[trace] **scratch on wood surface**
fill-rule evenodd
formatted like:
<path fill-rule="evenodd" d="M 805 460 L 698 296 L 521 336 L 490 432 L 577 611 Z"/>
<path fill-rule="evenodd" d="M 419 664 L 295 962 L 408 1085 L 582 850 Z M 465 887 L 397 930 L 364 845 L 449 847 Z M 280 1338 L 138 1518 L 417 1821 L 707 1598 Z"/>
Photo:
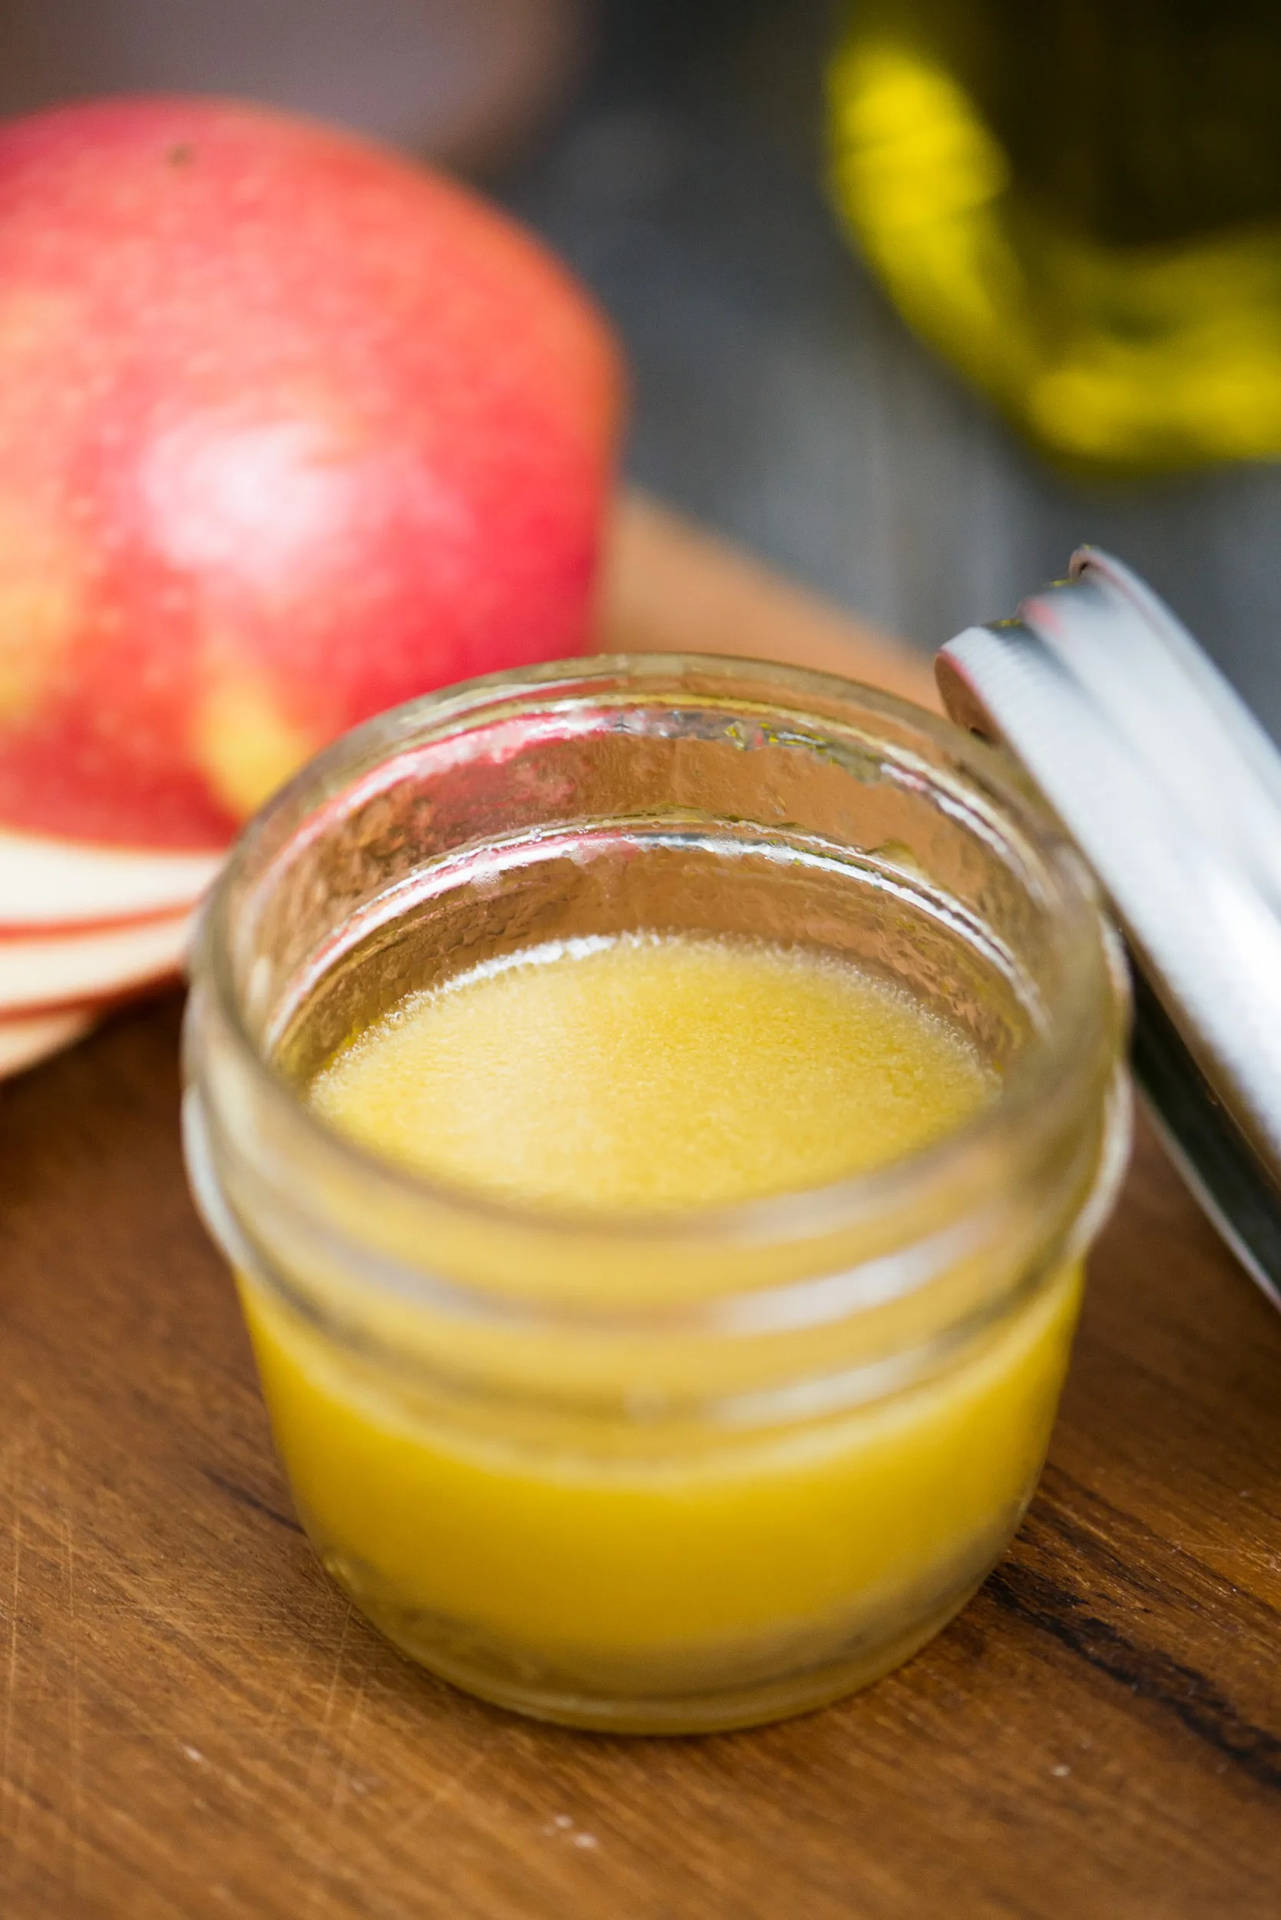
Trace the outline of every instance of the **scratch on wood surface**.
<path fill-rule="evenodd" d="M 12 1560 L 12 1577 L 4 1725 L 2 1773 L 6 1783 L 12 1779 L 11 1768 L 14 1716 L 19 1664 L 19 1622 L 21 1563 L 23 1540 L 21 1513 L 15 1498 L 13 1509 L 11 1544 Z"/>
<path fill-rule="evenodd" d="M 1251 1569 L 1281 1576 L 1281 1556 L 1245 1541 L 1217 1539 L 1211 1536 L 1191 1536 L 1179 1534 L 1168 1537 L 1166 1543 L 1171 1551 L 1196 1561 L 1197 1565 L 1213 1577 L 1225 1580 L 1224 1564 L 1236 1560 Z M 1264 1596 L 1255 1594 L 1264 1606 L 1273 1604 Z"/>
<path fill-rule="evenodd" d="M 1164 1603 L 1168 1596 L 1168 1581 L 1142 1577 L 1141 1566 L 1160 1554 L 1174 1554 L 1189 1562 L 1199 1575 L 1229 1590 L 1234 1590 L 1232 1561 L 1247 1570 L 1271 1575 L 1281 1573 L 1281 1556 L 1242 1538 L 1181 1531 L 1156 1531 L 1138 1515 L 1051 1463 L 1044 1481 L 1046 1497 L 1039 1501 L 1027 1529 L 1030 1536 L 1038 1524 L 1049 1527 L 1099 1563 L 1118 1584 L 1143 1589 L 1152 1599 Z M 1251 1599 L 1275 1612 L 1278 1596 L 1250 1587 Z M 1141 1556 L 1133 1550 L 1139 1541 L 1148 1549 Z"/>
<path fill-rule="evenodd" d="M 350 1782 L 349 1765 L 350 1748 L 357 1723 L 362 1712 L 365 1698 L 364 1682 L 357 1680 L 334 1764 L 334 1774 L 329 1806 L 330 1817 L 336 1819 L 347 1794 Z"/>
<path fill-rule="evenodd" d="M 439 1782 L 435 1790 L 417 1801 L 402 1819 L 389 1825 L 344 1830 L 340 1836 L 331 1822 L 326 1824 L 326 1837 L 318 1847 L 306 1846 L 314 1871 L 301 1912 L 309 1916 L 329 1908 L 347 1913 L 346 1905 L 338 1906 L 343 1889 L 334 1886 L 329 1876 L 336 1859 L 347 1862 L 355 1849 L 373 1853 L 380 1864 L 385 1863 L 390 1847 L 403 1845 L 431 1814 L 446 1806 L 457 1792 L 486 1768 L 491 1756 L 486 1752 L 477 1754 L 448 1779 Z"/>
<path fill-rule="evenodd" d="M 16 1855 L 20 1848 L 25 1830 L 28 1799 L 26 1788 L 31 1756 L 29 1745 L 23 1757 L 22 1778 L 18 1779 L 15 1767 L 14 1726 L 19 1675 L 21 1572 L 23 1537 L 21 1513 L 17 1497 L 17 1464 L 15 1459 L 11 1541 L 12 1576 L 3 1742 L 3 1761 L 0 1767 L 0 1778 L 6 1799 L 12 1803 L 10 1841 Z"/>
<path fill-rule="evenodd" d="M 67 1716 L 68 1755 L 68 1817 L 70 1885 L 74 1894 L 81 1891 L 82 1809 L 82 1755 L 79 1630 L 76 1596 L 76 1552 L 72 1526 L 70 1486 L 65 1484 L 62 1516 L 65 1559 L 69 1666 Z"/>
<path fill-rule="evenodd" d="M 384 1851 L 392 1841 L 401 1841 L 430 1814 L 439 1810 L 449 1802 L 462 1787 L 472 1781 L 488 1766 L 491 1756 L 487 1749 L 479 1753 L 447 1779 L 439 1782 L 435 1790 L 418 1802 L 402 1821 L 382 1830 L 378 1836 L 380 1851 Z"/>
<path fill-rule="evenodd" d="M 324 1744 L 330 1729 L 343 1667 L 353 1613 L 352 1603 L 346 1604 L 312 1753 L 307 1772 L 304 1793 L 309 1801 L 314 1799 Z M 334 1783 L 330 1801 L 339 1793 L 344 1759 L 350 1736 L 350 1721 L 334 1767 Z"/>
<path fill-rule="evenodd" d="M 287 1718 L 296 1725 L 305 1693 L 301 1697 L 296 1674 L 290 1672 L 255 1711 L 257 1733 L 263 1741 L 274 1743 L 278 1740 L 280 1723 Z M 311 1596 L 312 1603 L 306 1614 L 291 1624 L 291 1636 L 308 1646 L 328 1636 L 336 1594 L 332 1583 L 326 1578 Z M 351 1618 L 351 1609 L 349 1605 L 340 1634 L 339 1655 L 341 1659 Z M 247 1643 L 256 1629 L 251 1627 L 246 1635 Z M 336 1672 L 328 1684 L 332 1686 Z"/>
<path fill-rule="evenodd" d="M 302 1789 L 302 1801 L 297 1829 L 301 1849 L 311 1853 L 313 1870 L 302 1911 L 310 1915 L 329 1893 L 328 1873 L 338 1853 L 339 1816 L 347 1785 L 346 1767 L 354 1721 L 364 1692 L 359 1682 L 337 1754 L 334 1758 L 323 1833 L 317 1846 L 310 1817 L 316 1810 L 323 1771 L 324 1750 L 334 1714 L 354 1609 L 347 1601 L 311 1755 Z"/>
<path fill-rule="evenodd" d="M 295 1828 L 298 1849 L 312 1871 L 299 1912 L 311 1917 L 334 1906 L 342 1890 L 334 1884 L 334 1869 L 350 1865 L 353 1850 L 368 1845 L 382 1859 L 391 1844 L 404 1841 L 428 1816 L 446 1804 L 488 1765 L 490 1753 L 482 1750 L 412 1806 L 403 1819 L 388 1826 L 352 1826 L 345 1820 L 345 1808 L 352 1789 L 351 1748 L 366 1699 L 365 1681 L 357 1676 L 336 1749 L 328 1742 L 330 1776 L 327 1800 L 324 1791 L 327 1737 L 334 1728 L 352 1625 L 358 1614 L 350 1601 L 346 1609 L 325 1691 L 311 1757 L 301 1790 L 302 1802 Z"/>

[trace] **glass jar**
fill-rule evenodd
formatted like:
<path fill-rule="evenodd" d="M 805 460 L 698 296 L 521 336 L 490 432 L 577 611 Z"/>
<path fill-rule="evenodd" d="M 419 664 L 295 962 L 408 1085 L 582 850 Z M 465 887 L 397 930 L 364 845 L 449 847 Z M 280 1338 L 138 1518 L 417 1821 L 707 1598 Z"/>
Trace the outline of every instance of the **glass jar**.
<path fill-rule="evenodd" d="M 761 1721 L 815 1706 L 882 1674 L 933 1635 L 979 1584 L 1017 1525 L 1039 1473 L 1069 1352 L 1084 1250 L 1114 1192 L 1127 1145 L 1123 973 L 1083 864 L 1006 758 L 943 721 L 865 687 L 764 663 L 658 656 L 575 661 L 480 681 L 386 714 L 337 742 L 275 799 L 241 839 L 202 918 L 186 1032 L 188 1168 L 206 1220 L 235 1268 L 278 1446 L 304 1526 L 334 1578 L 385 1635 L 436 1673 L 506 1706 L 575 1725 L 624 1731 L 700 1731 Z M 625 1217 L 521 1208 L 404 1172 L 326 1128 L 304 1097 L 309 1079 L 352 1035 L 414 988 L 545 941 L 640 930 L 770 939 L 834 953 L 898 981 L 966 1031 L 1000 1077 L 996 1099 L 962 1128 L 912 1157 L 833 1185 L 713 1211 Z"/>

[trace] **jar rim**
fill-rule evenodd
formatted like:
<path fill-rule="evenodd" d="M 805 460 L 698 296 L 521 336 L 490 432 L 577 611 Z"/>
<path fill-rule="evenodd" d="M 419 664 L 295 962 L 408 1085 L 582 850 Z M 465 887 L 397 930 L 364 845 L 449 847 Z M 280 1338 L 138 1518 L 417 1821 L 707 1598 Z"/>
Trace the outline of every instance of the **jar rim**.
<path fill-rule="evenodd" d="M 431 692 L 371 718 L 326 747 L 272 797 L 240 834 L 202 910 L 190 960 L 192 981 L 209 991 L 237 1059 L 279 1123 L 331 1168 L 356 1175 L 383 1193 L 468 1223 L 549 1243 L 700 1251 L 805 1241 L 852 1228 L 902 1206 L 937 1181 L 959 1177 L 1002 1141 L 1061 1124 L 1061 1112 L 1100 1081 L 1099 1049 L 1114 1051 L 1125 1022 L 1124 966 L 1086 864 L 1009 755 L 917 704 L 851 679 L 779 662 L 691 653 L 626 653 L 582 656 L 494 674 Z M 735 688 L 741 702 L 746 686 L 855 707 L 889 725 L 911 729 L 945 752 L 966 792 L 1000 811 L 1034 850 L 1056 894 L 1047 907 L 1061 924 L 1062 997 L 1044 1026 L 1021 1046 L 992 1100 L 944 1136 L 884 1165 L 809 1187 L 723 1204 L 655 1211 L 558 1208 L 516 1200 L 407 1168 L 352 1139 L 320 1116 L 254 1037 L 232 961 L 232 919 L 237 892 L 267 839 L 292 815 L 295 832 L 352 783 L 352 768 L 374 768 L 411 748 L 438 741 L 504 703 L 573 696 L 598 703 L 605 686 L 641 697 L 691 676 Z M 480 1299 L 487 1289 L 451 1278 L 447 1290 Z M 492 1290 L 494 1307 L 517 1305 L 521 1296 Z"/>

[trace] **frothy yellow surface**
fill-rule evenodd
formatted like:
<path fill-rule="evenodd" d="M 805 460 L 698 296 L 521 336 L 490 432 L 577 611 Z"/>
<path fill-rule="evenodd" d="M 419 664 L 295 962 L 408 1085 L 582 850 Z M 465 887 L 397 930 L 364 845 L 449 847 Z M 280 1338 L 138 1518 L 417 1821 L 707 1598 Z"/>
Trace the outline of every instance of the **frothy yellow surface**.
<path fill-rule="evenodd" d="M 423 1174 L 515 1198 L 573 1208 L 673 1208 L 722 1203 L 820 1184 L 904 1156 L 963 1122 L 992 1094 L 993 1077 L 963 1036 L 905 991 L 843 962 L 763 944 L 667 937 L 626 936 L 546 946 L 411 996 L 336 1058 L 312 1086 L 313 1102 L 323 1118 L 369 1147 Z"/>

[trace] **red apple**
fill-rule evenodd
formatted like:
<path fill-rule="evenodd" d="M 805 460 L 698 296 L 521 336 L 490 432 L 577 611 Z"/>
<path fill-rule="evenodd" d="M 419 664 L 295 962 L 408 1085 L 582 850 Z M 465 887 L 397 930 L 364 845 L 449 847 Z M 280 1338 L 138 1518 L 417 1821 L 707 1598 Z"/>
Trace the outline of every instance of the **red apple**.
<path fill-rule="evenodd" d="M 619 406 L 618 358 L 603 321 L 558 265 L 504 216 L 445 179 L 326 127 L 211 99 L 136 99 L 67 107 L 0 128 L 0 825 L 19 833 L 136 849 L 215 850 L 283 777 L 324 741 L 371 713 L 443 682 L 576 650 L 584 643 Z M 38 887 L 39 909 L 9 896 L 8 922 L 84 916 Z"/>

